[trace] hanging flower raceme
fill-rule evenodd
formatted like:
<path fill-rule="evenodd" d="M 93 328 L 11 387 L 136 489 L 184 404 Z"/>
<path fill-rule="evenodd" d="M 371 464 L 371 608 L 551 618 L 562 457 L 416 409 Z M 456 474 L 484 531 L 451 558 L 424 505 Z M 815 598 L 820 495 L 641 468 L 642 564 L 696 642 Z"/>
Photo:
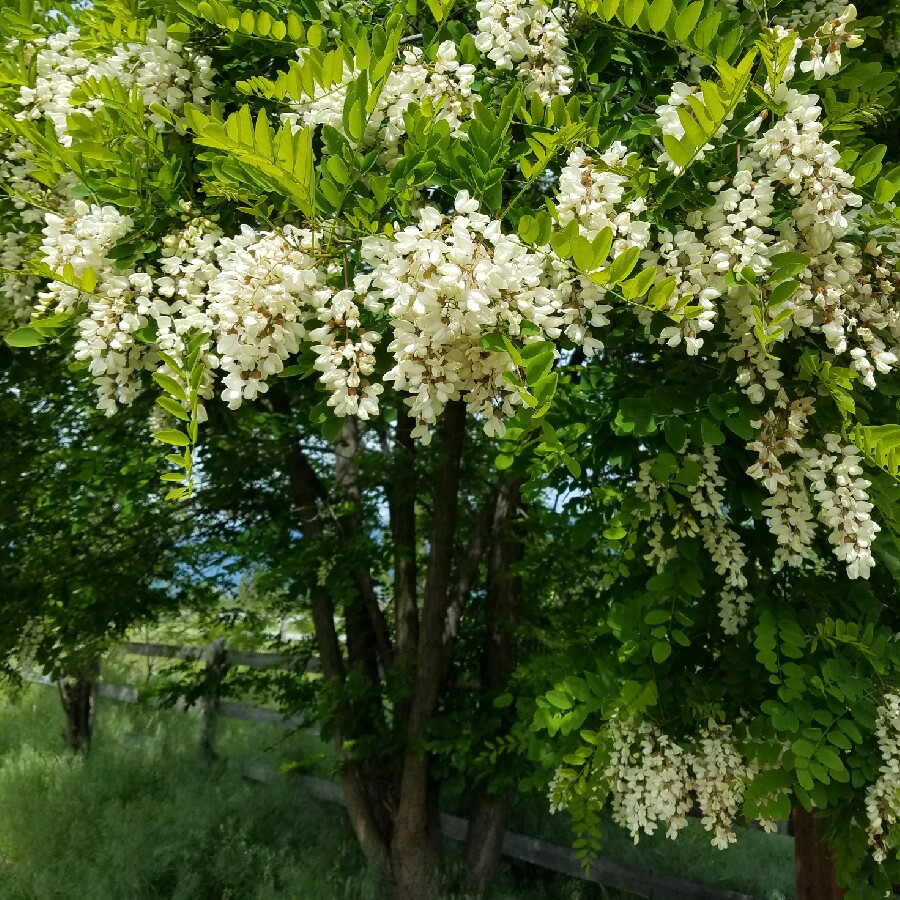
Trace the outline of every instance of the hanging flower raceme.
<path fill-rule="evenodd" d="M 628 832 L 637 844 L 642 833 L 650 836 L 664 827 L 666 838 L 674 839 L 688 824 L 688 815 L 696 803 L 700 807 L 702 827 L 713 834 L 712 844 L 723 850 L 736 841 L 734 826 L 741 811 L 746 787 L 761 770 L 756 762 L 746 758 L 737 746 L 732 727 L 709 720 L 694 740 L 685 742 L 675 740 L 650 721 L 614 715 L 598 737 L 603 747 L 602 760 L 588 775 L 592 792 L 599 798 L 608 795 L 613 821 Z M 551 807 L 555 811 L 567 807 L 572 771 L 563 769 L 556 773 L 550 788 Z M 764 822 L 766 830 L 774 830 L 774 823 Z"/>
<path fill-rule="evenodd" d="M 397 231 L 393 239 L 371 238 L 363 243 L 363 258 L 373 268 L 371 284 L 383 302 L 394 336 L 388 347 L 395 363 L 385 376 L 399 390 L 413 395 L 407 402 L 416 421 L 415 435 L 429 441 L 430 429 L 448 402 L 464 398 L 470 410 L 483 416 L 486 433 L 503 435 L 503 417 L 513 415 L 521 399 L 503 375 L 515 369 L 508 354 L 484 348 L 481 337 L 492 330 L 518 337 L 526 321 L 542 332 L 558 331 L 561 321 L 558 298 L 544 284 L 544 259 L 526 248 L 517 237 L 503 234 L 499 222 L 478 212 L 478 203 L 464 191 L 456 197 L 455 214 L 448 216 L 429 206 L 419 211 L 419 223 Z"/>
<path fill-rule="evenodd" d="M 144 41 L 116 45 L 110 54 L 88 56 L 79 48 L 80 30 L 76 27 L 34 41 L 37 76 L 34 87 L 24 86 L 19 93 L 20 111 L 16 118 L 29 119 L 46 118 L 52 122 L 61 143 L 68 146 L 73 142 L 67 130 L 67 117 L 77 109 L 86 114 L 104 103 L 103 99 L 90 99 L 84 105 L 73 102 L 73 92 L 88 80 L 106 78 L 117 81 L 126 90 L 137 88 L 147 108 L 156 102 L 178 116 L 186 102 L 202 105 L 212 89 L 214 74 L 209 57 L 188 51 L 181 42 L 168 35 L 165 24 L 161 22 L 147 31 Z M 150 114 L 150 119 L 158 130 L 167 130 L 168 124 L 156 114 Z"/>
<path fill-rule="evenodd" d="M 725 634 L 736 634 L 745 623 L 752 598 L 747 591 L 747 578 L 744 570 L 748 562 L 743 543 L 728 521 L 723 493 L 725 480 L 719 471 L 719 464 L 713 446 L 705 445 L 700 453 L 682 453 L 678 464 L 690 466 L 696 472 L 686 489 L 691 495 L 688 503 L 665 502 L 664 493 L 667 484 L 657 476 L 657 459 L 650 459 L 641 463 L 634 491 L 645 506 L 637 515 L 650 522 L 649 549 L 644 559 L 659 573 L 664 571 L 669 561 L 677 555 L 677 542 L 679 538 L 699 537 L 718 574 L 725 581 L 719 595 L 719 615 Z"/>
<path fill-rule="evenodd" d="M 479 15 L 475 45 L 499 70 L 515 70 L 524 87 L 525 96 L 536 94 L 546 105 L 555 97 L 570 94 L 574 75 L 565 50 L 568 40 L 564 22 L 565 14 L 561 7 L 548 5 L 538 0 L 478 0 L 476 10 Z"/>
<path fill-rule="evenodd" d="M 447 122 L 453 135 L 461 135 L 463 123 L 471 117 L 473 100 L 472 91 L 475 75 L 475 66 L 459 61 L 458 49 L 452 41 L 444 41 L 438 47 L 433 61 L 427 60 L 421 48 L 413 47 L 404 51 L 402 64 L 389 73 L 366 124 L 360 143 L 364 148 L 378 147 L 380 163 L 390 166 L 397 160 L 401 152 L 400 144 L 406 132 L 404 114 L 411 104 L 430 103 L 436 121 Z M 310 100 L 292 103 L 292 110 L 281 115 L 282 121 L 297 127 L 327 125 L 343 132 L 343 111 L 349 85 L 360 73 L 349 66 L 345 66 L 341 84 L 327 88 L 318 87 Z"/>

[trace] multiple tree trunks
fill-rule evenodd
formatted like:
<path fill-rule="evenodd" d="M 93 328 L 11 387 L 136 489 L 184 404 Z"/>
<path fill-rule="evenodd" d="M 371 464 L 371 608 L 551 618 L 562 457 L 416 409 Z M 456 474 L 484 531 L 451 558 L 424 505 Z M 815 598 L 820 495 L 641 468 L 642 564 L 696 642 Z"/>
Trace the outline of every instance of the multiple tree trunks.
<path fill-rule="evenodd" d="M 66 744 L 72 751 L 87 755 L 90 751 L 94 726 L 98 683 L 100 672 L 100 660 L 94 660 L 84 665 L 70 676 L 58 679 L 57 685 L 65 717 L 65 729 L 62 736 Z"/>
<path fill-rule="evenodd" d="M 847 892 L 846 888 L 839 887 L 836 880 L 834 857 L 830 845 L 821 838 L 814 814 L 800 807 L 794 807 L 792 814 L 797 895 L 797 900 L 843 900 Z"/>
<path fill-rule="evenodd" d="M 423 537 L 416 535 L 417 493 L 412 423 L 401 407 L 394 435 L 392 477 L 387 492 L 394 548 L 393 597 L 394 629 L 390 629 L 376 593 L 364 549 L 365 531 L 356 421 L 348 419 L 336 444 L 333 488 L 326 486 L 291 436 L 285 447 L 285 465 L 295 504 L 296 522 L 306 541 L 339 540 L 353 584 L 349 594 L 334 598 L 326 585 L 315 585 L 311 597 L 312 615 L 324 678 L 336 691 L 334 738 L 338 759 L 343 763 L 342 780 L 351 824 L 368 863 L 383 874 L 397 900 L 426 900 L 436 894 L 441 863 L 440 792 L 427 746 L 428 732 L 451 673 L 459 622 L 481 571 L 487 570 L 486 626 L 481 676 L 486 695 L 501 689 L 515 667 L 514 623 L 519 606 L 520 580 L 510 574 L 522 551 L 514 525 L 520 510 L 520 484 L 501 479 L 482 501 L 484 507 L 463 536 L 459 526 L 462 515 L 461 465 L 466 427 L 465 403 L 458 401 L 446 405 L 436 436 L 438 454 L 431 478 L 430 517 L 425 573 L 417 571 L 416 561 Z M 473 810 L 469 848 L 470 882 L 484 886 L 497 868 L 506 822 L 506 797 L 492 796 Z M 398 751 L 376 763 L 357 758 L 345 747 L 391 732 Z M 343 690 L 351 673 L 378 688 L 367 698 L 349 698 Z M 408 688 L 389 709 L 377 700 L 388 678 Z M 269 393 L 275 411 L 290 414 L 290 400 L 279 390 Z M 347 643 L 339 642 L 336 616 L 343 616 Z"/>

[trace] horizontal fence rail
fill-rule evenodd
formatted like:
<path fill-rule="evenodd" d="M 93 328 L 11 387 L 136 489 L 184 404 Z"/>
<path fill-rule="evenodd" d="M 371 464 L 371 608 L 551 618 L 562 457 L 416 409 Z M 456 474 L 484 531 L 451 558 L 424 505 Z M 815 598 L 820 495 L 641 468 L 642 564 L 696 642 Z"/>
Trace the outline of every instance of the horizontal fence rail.
<path fill-rule="evenodd" d="M 219 691 L 224 670 L 230 666 L 297 671 L 297 659 L 276 653 L 228 650 L 221 639 L 205 647 L 188 647 L 150 643 L 124 643 L 118 648 L 128 654 L 156 658 L 195 660 L 205 663 L 210 686 L 202 699 L 191 707 L 182 699 L 175 704 L 176 709 L 197 711 L 201 718 L 201 744 L 211 752 L 216 718 L 222 717 L 293 730 L 305 728 L 312 732 L 318 732 L 316 724 L 308 724 L 302 715 L 286 716 L 277 710 L 220 699 Z M 585 872 L 571 849 L 512 832 L 506 832 L 502 847 L 503 856 L 552 871 L 653 900 L 758 900 L 753 896 L 660 873 L 632 868 L 602 857 L 593 860 L 589 874 Z M 318 799 L 345 805 L 343 790 L 337 782 L 291 772 L 288 777 Z M 98 696 L 124 703 L 144 702 L 154 707 L 164 706 L 163 699 L 151 695 L 144 697 L 133 687 L 102 683 L 97 686 Z M 276 768 L 263 763 L 243 763 L 240 768 L 242 776 L 257 782 L 271 782 L 282 776 Z M 465 841 L 469 821 L 457 816 L 441 813 L 442 834 L 453 840 Z M 57 682 L 45 675 L 21 672 L 23 679 L 36 684 L 53 686 Z M 312 657 L 301 671 L 318 672 L 318 660 Z M 137 735 L 125 735 L 132 740 Z"/>
<path fill-rule="evenodd" d="M 241 666 L 253 668 L 264 668 L 288 671 L 297 669 L 297 658 L 284 654 L 268 652 L 235 650 L 226 648 L 224 662 L 225 666 Z M 208 647 L 186 647 L 163 644 L 129 642 L 119 645 L 119 649 L 130 655 L 149 657 L 194 660 L 201 660 Z M 319 660 L 313 657 L 306 663 L 305 672 L 319 672 Z"/>

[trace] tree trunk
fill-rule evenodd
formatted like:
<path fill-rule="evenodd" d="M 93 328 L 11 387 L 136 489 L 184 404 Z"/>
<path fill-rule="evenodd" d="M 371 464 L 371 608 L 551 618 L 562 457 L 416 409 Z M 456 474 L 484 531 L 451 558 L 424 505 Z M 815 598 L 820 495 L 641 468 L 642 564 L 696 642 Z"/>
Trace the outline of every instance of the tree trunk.
<path fill-rule="evenodd" d="M 381 828 L 359 765 L 351 759 L 344 745 L 353 731 L 352 711 L 346 701 L 342 699 L 335 712 L 334 743 L 337 760 L 343 765 L 341 778 L 350 822 L 360 847 L 369 865 L 388 882 L 390 875 L 390 859 L 387 837 Z M 327 492 L 315 471 L 298 446 L 294 437 L 289 436 L 285 449 L 285 467 L 304 540 L 313 541 L 323 540 L 324 530 L 319 507 L 328 501 Z M 324 681 L 337 691 L 341 691 L 346 681 L 346 668 L 336 625 L 334 601 L 325 587 L 317 584 L 312 586 L 310 593 L 311 611 Z M 269 393 L 274 409 L 284 415 L 291 415 L 290 401 L 282 391 L 274 390 Z M 346 445 L 343 441 L 341 465 L 348 463 Z"/>
<path fill-rule="evenodd" d="M 516 667 L 515 623 L 521 603 L 521 579 L 514 569 L 523 556 L 522 538 L 516 527 L 521 517 L 521 481 L 504 479 L 499 483 L 492 529 L 492 543 L 489 557 L 486 608 L 487 625 L 483 649 L 481 677 L 484 697 L 490 699 L 507 684 Z M 500 864 L 503 839 L 507 823 L 509 802 L 508 793 L 485 794 L 475 804 L 471 812 L 466 842 L 468 884 L 474 891 L 483 892 L 496 874 Z"/>
<path fill-rule="evenodd" d="M 460 466 L 466 419 L 466 405 L 460 400 L 449 403 L 445 409 L 439 435 L 442 458 L 436 471 L 433 507 L 433 523 L 421 618 L 413 694 L 410 705 L 399 797 L 391 850 L 395 895 L 400 900 L 428 900 L 436 894 L 441 851 L 440 820 L 435 787 L 430 776 L 430 759 L 425 744 L 428 729 L 436 708 L 442 684 L 442 662 L 447 639 L 446 621 L 450 598 L 450 584 L 459 490 Z"/>
<path fill-rule="evenodd" d="M 794 845 L 797 900 L 842 900 L 846 894 L 846 888 L 839 887 L 836 880 L 834 859 L 830 845 L 821 838 L 815 819 L 814 813 L 808 812 L 801 807 L 794 807 L 792 814 Z"/>
<path fill-rule="evenodd" d="M 72 751 L 86 755 L 90 752 L 95 716 L 97 686 L 100 670 L 99 659 L 82 666 L 72 677 L 60 678 L 57 683 L 65 718 L 65 729 L 62 736 L 66 744 Z"/>

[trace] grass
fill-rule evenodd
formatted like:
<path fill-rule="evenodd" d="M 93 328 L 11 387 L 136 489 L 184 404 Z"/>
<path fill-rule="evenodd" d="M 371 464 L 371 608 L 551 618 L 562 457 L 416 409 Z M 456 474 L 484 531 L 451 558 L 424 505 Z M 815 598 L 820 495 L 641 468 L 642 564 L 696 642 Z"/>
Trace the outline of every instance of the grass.
<path fill-rule="evenodd" d="M 739 828 L 737 843 L 724 851 L 711 848 L 709 836 L 697 822 L 692 822 L 676 841 L 667 840 L 663 834 L 643 836 L 636 847 L 627 834 L 609 823 L 604 830 L 603 855 L 636 869 L 663 873 L 748 894 L 763 900 L 793 900 L 795 893 L 792 839 Z M 287 736 L 282 731 L 223 720 L 216 743 L 225 756 L 247 759 L 265 758 L 275 764 L 301 760 L 316 774 L 327 775 L 332 756 L 330 750 L 306 731 Z M 574 838 L 565 815 L 549 817 L 542 798 L 518 797 L 510 821 L 510 829 L 564 846 L 570 846 Z M 138 684 L 148 678 L 154 680 L 184 664 L 117 655 L 104 661 L 104 679 L 124 684 Z M 170 728 L 187 728 L 193 736 L 196 725 L 170 713 L 161 713 Z M 231 697 L 253 703 L 266 703 L 264 699 L 249 694 Z M 332 809 L 330 816 L 340 815 Z M 552 896 L 568 896 L 558 892 Z"/>
<path fill-rule="evenodd" d="M 245 782 L 233 766 L 209 763 L 196 752 L 196 720 L 174 712 L 157 712 L 100 701 L 94 751 L 88 760 L 72 758 L 60 748 L 61 721 L 54 692 L 46 688 L 29 688 L 16 701 L 0 698 L 0 900 L 379 900 L 379 886 L 364 870 L 341 810 L 333 805 L 325 806 L 282 782 L 267 785 Z M 545 877 L 528 867 L 504 869 L 490 900 L 612 900 L 613 896 L 596 886 L 550 875 Z M 276 740 L 267 730 L 227 726 L 222 735 L 222 747 L 243 756 L 275 760 L 295 756 L 297 748 Z M 464 895 L 448 891 L 446 900 L 463 900 Z M 153 739 L 138 741 L 126 735 L 145 734 Z"/>

